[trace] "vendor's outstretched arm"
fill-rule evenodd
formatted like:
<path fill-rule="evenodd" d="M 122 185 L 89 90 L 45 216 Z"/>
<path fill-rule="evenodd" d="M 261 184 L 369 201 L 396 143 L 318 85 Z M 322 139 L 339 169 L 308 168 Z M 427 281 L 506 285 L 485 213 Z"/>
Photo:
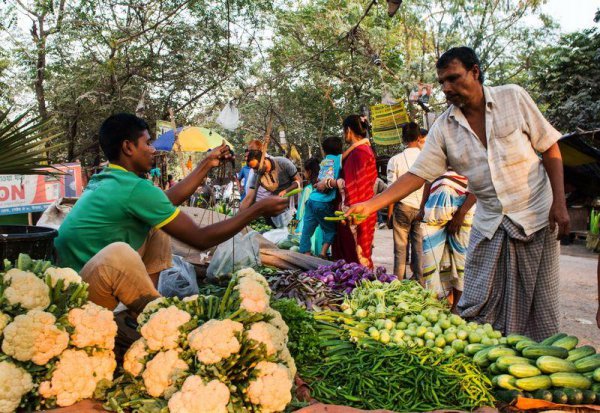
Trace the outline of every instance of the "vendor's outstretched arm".
<path fill-rule="evenodd" d="M 242 211 L 233 217 L 212 225 L 201 227 L 196 224 L 189 216 L 184 213 L 180 213 L 173 221 L 163 227 L 164 231 L 171 236 L 183 242 L 200 250 L 205 250 L 217 245 L 231 238 L 239 232 L 253 220 L 263 215 L 277 215 L 284 211 L 289 205 L 289 199 L 278 197 L 270 197 L 262 200 Z"/>
<path fill-rule="evenodd" d="M 232 158 L 228 145 L 221 145 L 211 151 L 205 159 L 201 161 L 199 165 L 186 177 L 171 188 L 165 192 L 168 197 L 174 205 L 179 206 L 191 196 L 203 182 L 210 170 L 214 167 L 219 166 L 221 162 L 226 161 Z"/>
<path fill-rule="evenodd" d="M 393 204 L 401 200 L 423 186 L 425 180 L 409 172 L 407 172 L 401 176 L 390 186 L 383 192 L 367 201 L 358 204 L 352 205 L 346 213 L 346 217 L 352 214 L 362 215 L 366 218 L 373 213 L 391 204 Z M 360 223 L 361 219 L 356 220 Z"/>

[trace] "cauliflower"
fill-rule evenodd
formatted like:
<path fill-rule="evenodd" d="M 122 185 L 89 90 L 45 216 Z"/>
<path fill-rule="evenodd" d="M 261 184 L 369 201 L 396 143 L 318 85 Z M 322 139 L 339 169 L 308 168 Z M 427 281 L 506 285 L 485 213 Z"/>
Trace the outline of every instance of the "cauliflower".
<path fill-rule="evenodd" d="M 240 351 L 241 345 L 235 335 L 243 331 L 243 324 L 228 319 L 222 320 L 213 320 L 207 322 L 198 328 L 190 332 L 188 336 L 188 340 L 190 348 L 197 351 L 196 355 L 201 362 L 205 364 L 214 364 Z"/>
<path fill-rule="evenodd" d="M 1 335 L 4 329 L 11 320 L 10 316 L 1 312 L 0 313 L 0 335 Z"/>
<path fill-rule="evenodd" d="M 115 341 L 115 337 L 117 333 L 117 325 L 114 319 L 113 312 L 91 302 L 89 302 L 81 308 L 75 308 L 69 311 L 68 316 L 69 323 L 74 327 L 74 331 L 71 336 L 72 343 L 77 347 L 81 348 L 94 346 L 100 348 L 111 350 L 114 348 Z"/>
<path fill-rule="evenodd" d="M 63 352 L 67 347 L 69 341 L 69 337 L 68 333 L 57 328 L 55 324 L 56 319 L 53 314 L 38 310 L 33 310 L 25 314 L 17 316 L 12 323 L 8 324 L 4 330 L 4 340 L 2 344 L 2 351 L 20 361 L 33 361 L 35 364 L 42 365 L 46 364 L 49 360 Z"/>
<path fill-rule="evenodd" d="M 271 308 L 267 308 L 266 315 L 272 318 L 267 322 L 272 325 L 278 329 L 282 332 L 282 334 L 286 336 L 286 344 L 287 342 L 287 338 L 289 330 L 287 325 L 279 312 Z"/>
<path fill-rule="evenodd" d="M 63 290 L 68 288 L 70 284 L 82 284 L 82 279 L 74 269 L 68 268 L 61 268 L 51 267 L 45 271 L 44 275 L 49 275 L 51 280 L 51 284 L 53 288 L 54 288 L 59 280 L 63 279 Z"/>
<path fill-rule="evenodd" d="M 4 279 L 10 281 L 10 285 L 5 289 L 4 294 L 9 304 L 18 304 L 24 309 L 29 310 L 38 309 L 42 310 L 46 308 L 50 305 L 50 290 L 46 283 L 31 272 L 22 271 L 17 269 L 11 269 L 4 275 Z"/>
<path fill-rule="evenodd" d="M 173 394 L 176 389 L 174 385 L 177 379 L 183 376 L 188 369 L 187 363 L 183 360 L 179 358 L 179 354 L 180 350 L 169 350 L 157 353 L 155 357 L 146 364 L 146 368 L 142 375 L 147 392 L 153 397 L 160 397 L 165 393 L 165 398 L 169 398 L 169 394 Z"/>
<path fill-rule="evenodd" d="M 246 332 L 246 336 L 250 339 L 256 341 L 256 342 L 265 344 L 268 357 L 274 355 L 282 351 L 286 346 L 286 336 L 282 334 L 282 332 L 271 324 L 264 322 L 259 322 L 252 324 L 251 328 Z"/>
<path fill-rule="evenodd" d="M 228 387 L 224 384 L 217 380 L 213 380 L 205 384 L 200 376 L 190 376 L 185 381 L 180 391 L 174 394 L 168 402 L 168 406 L 171 413 L 227 413 L 227 406 L 229 402 L 230 394 Z"/>
<path fill-rule="evenodd" d="M 136 377 L 140 375 L 144 368 L 144 362 L 148 354 L 145 338 L 140 338 L 134 342 L 125 354 L 123 364 L 124 370 Z"/>
<path fill-rule="evenodd" d="M 292 379 L 296 376 L 297 370 L 296 366 L 295 361 L 292 356 L 287 347 L 285 347 L 281 352 L 279 356 L 281 361 L 287 366 L 290 372 L 290 375 Z"/>
<path fill-rule="evenodd" d="M 251 402 L 256 405 L 259 405 L 262 413 L 270 413 L 283 411 L 292 398 L 291 392 L 292 384 L 292 380 L 289 369 L 283 365 L 264 361 L 260 361 L 255 368 L 258 372 L 258 377 L 249 384 L 247 394 Z"/>
<path fill-rule="evenodd" d="M 265 277 L 251 268 L 247 268 L 241 270 L 236 273 L 240 279 L 243 278 L 249 279 L 257 282 L 262 285 L 265 290 L 265 292 L 269 293 L 270 289 L 269 285 Z"/>
<path fill-rule="evenodd" d="M 163 349 L 167 350 L 176 348 L 180 333 L 179 328 L 192 319 L 190 314 L 173 306 L 162 308 L 150 316 L 147 322 L 141 328 L 141 335 L 146 339 L 148 348 L 155 351 Z"/>
<path fill-rule="evenodd" d="M 42 382 L 39 387 L 40 394 L 45 398 L 56 397 L 56 401 L 57 405 L 62 407 L 69 406 L 83 399 L 91 398 L 97 386 L 98 382 L 103 379 L 112 380 L 113 373 L 116 366 L 114 355 L 112 351 L 98 352 L 94 352 L 91 357 L 84 350 L 79 350 L 70 349 L 64 351 L 61 355 L 52 376 L 51 380 Z"/>
<path fill-rule="evenodd" d="M 10 413 L 15 411 L 19 405 L 23 396 L 27 393 L 32 390 L 34 386 L 31 375 L 23 369 L 8 361 L 0 361 L 0 412 L 5 413 Z"/>
<path fill-rule="evenodd" d="M 190 296 L 186 297 L 185 297 L 181 300 L 184 302 L 190 302 L 195 301 L 197 300 L 199 295 L 198 294 Z"/>
<path fill-rule="evenodd" d="M 240 298 L 241 300 L 240 307 L 250 313 L 262 313 L 266 311 L 269 306 L 269 297 L 264 288 L 260 283 L 248 277 L 244 277 L 239 280 L 238 284 L 235 288 L 239 291 Z"/>
<path fill-rule="evenodd" d="M 165 297 L 158 297 L 152 301 L 147 304 L 144 309 L 143 312 L 138 315 L 137 322 L 141 325 L 147 322 L 151 314 L 161 307 L 165 303 L 169 300 Z"/>

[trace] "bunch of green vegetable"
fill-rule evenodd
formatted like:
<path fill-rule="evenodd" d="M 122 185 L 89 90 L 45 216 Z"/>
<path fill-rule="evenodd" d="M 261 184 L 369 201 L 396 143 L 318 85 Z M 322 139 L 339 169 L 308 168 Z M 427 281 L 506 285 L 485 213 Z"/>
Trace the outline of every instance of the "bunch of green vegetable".
<path fill-rule="evenodd" d="M 525 336 L 513 334 L 506 337 L 506 345 L 490 346 L 482 348 L 473 355 L 473 360 L 480 368 L 485 368 L 497 390 L 498 399 L 509 402 L 518 397 L 532 397 L 563 404 L 568 403 L 573 405 L 600 403 L 600 356 L 591 345 L 577 348 L 578 338 L 563 333 L 559 333 L 539 343 Z"/>
<path fill-rule="evenodd" d="M 363 409 L 388 409 L 394 411 L 429 411 L 437 409 L 460 409 L 471 410 L 477 407 L 493 405 L 494 399 L 490 392 L 491 383 L 474 363 L 465 356 L 452 356 L 424 348 L 383 347 L 380 343 L 356 350 L 344 351 L 344 346 L 349 343 L 340 342 L 341 352 L 334 351 L 321 361 L 304 367 L 303 378 L 310 386 L 311 396 L 322 402 L 352 406 Z M 336 339 L 329 339 L 328 344 L 334 343 Z"/>
<path fill-rule="evenodd" d="M 299 271 L 287 270 L 277 272 L 274 274 L 264 274 L 273 292 L 274 298 L 278 299 L 287 298 L 295 300 L 301 306 L 313 311 L 319 311 L 327 309 L 335 310 L 338 309 L 343 299 L 343 293 L 330 288 L 324 283 L 318 279 L 309 276 Z"/>
<path fill-rule="evenodd" d="M 261 217 L 251 222 L 248 226 L 254 230 L 260 233 L 264 233 L 274 228 L 266 222 L 265 218 Z"/>

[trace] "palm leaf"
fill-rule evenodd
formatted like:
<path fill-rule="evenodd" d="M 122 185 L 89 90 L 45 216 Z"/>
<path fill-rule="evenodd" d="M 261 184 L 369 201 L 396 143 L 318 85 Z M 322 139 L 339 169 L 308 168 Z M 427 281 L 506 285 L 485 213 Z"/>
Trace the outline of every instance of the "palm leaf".
<path fill-rule="evenodd" d="M 9 111 L 0 112 L 0 175 L 12 174 L 25 175 L 51 175 L 60 174 L 61 172 L 49 166 L 50 162 L 47 154 L 51 151 L 65 146 L 66 142 L 56 142 L 60 136 L 56 127 L 51 126 L 50 121 L 43 122 L 40 117 L 31 117 L 29 112 L 25 112 L 10 119 Z"/>

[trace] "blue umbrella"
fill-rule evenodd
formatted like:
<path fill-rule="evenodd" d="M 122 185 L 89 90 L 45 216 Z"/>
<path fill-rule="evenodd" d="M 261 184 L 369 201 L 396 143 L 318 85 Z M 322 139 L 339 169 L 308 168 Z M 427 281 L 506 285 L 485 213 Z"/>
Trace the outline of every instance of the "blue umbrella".
<path fill-rule="evenodd" d="M 153 142 L 153 145 L 156 150 L 163 151 L 171 151 L 173 148 L 175 136 L 173 129 L 171 129 L 166 132 L 160 135 L 159 136 L 156 141 Z M 177 129 L 178 134 L 183 128 L 181 127 Z"/>

